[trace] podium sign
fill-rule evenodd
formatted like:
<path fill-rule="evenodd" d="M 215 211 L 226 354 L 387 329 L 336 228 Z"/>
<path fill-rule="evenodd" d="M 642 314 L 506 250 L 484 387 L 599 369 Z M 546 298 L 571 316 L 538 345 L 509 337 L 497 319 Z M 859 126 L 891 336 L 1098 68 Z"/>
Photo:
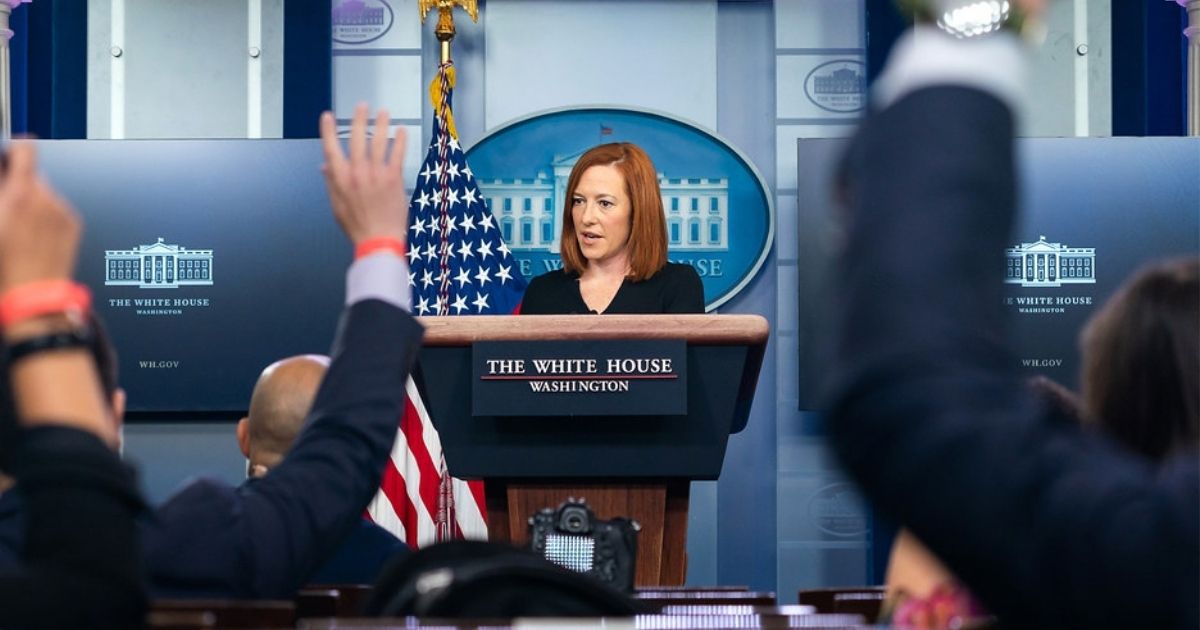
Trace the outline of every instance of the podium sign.
<path fill-rule="evenodd" d="M 652 416 L 687 414 L 687 386 L 686 343 L 681 340 L 544 341 L 483 341 L 473 344 L 473 415 L 495 417 L 530 416 Z"/>

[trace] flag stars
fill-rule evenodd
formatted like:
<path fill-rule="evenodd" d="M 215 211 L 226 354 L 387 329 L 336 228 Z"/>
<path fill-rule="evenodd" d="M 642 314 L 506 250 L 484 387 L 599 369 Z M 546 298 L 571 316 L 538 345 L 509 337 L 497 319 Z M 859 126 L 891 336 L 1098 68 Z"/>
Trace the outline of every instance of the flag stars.
<path fill-rule="evenodd" d="M 432 310 L 429 299 L 426 297 L 422 296 L 418 302 L 415 308 L 417 309 L 419 315 L 426 315 Z"/>
<path fill-rule="evenodd" d="M 491 281 L 489 269 L 486 267 L 478 267 L 478 273 L 474 276 L 477 281 L 479 281 L 481 288 Z"/>
<path fill-rule="evenodd" d="M 464 230 L 464 234 L 469 235 L 472 229 L 476 229 L 475 226 L 473 217 L 468 214 L 461 219 L 459 226 Z"/>
<path fill-rule="evenodd" d="M 426 164 L 424 170 L 419 175 L 424 178 L 426 184 L 428 184 L 429 179 L 434 176 L 435 173 L 431 169 L 429 164 Z"/>
<path fill-rule="evenodd" d="M 467 166 L 465 163 L 462 172 L 468 181 L 474 179 L 473 174 L 468 164 Z"/>
<path fill-rule="evenodd" d="M 426 229 L 424 223 L 424 219 L 419 219 L 411 225 L 409 230 L 414 239 L 417 236 L 424 234 Z"/>
<path fill-rule="evenodd" d="M 467 309 L 468 307 L 466 300 L 467 299 L 465 295 L 457 295 L 454 302 L 451 307 L 455 309 L 455 314 L 461 314 L 462 311 Z"/>
<path fill-rule="evenodd" d="M 470 275 L 466 267 L 462 267 L 457 275 L 454 280 L 459 283 L 459 287 L 460 289 L 466 285 L 471 283 Z"/>
<path fill-rule="evenodd" d="M 464 201 L 468 206 L 473 205 L 478 202 L 479 199 L 476 196 L 477 190 L 472 188 L 464 189 Z"/>
<path fill-rule="evenodd" d="M 480 223 L 480 227 L 485 234 L 491 229 L 495 229 L 492 215 L 489 213 L 485 213 L 481 222 Z"/>
<path fill-rule="evenodd" d="M 408 274 L 408 287 L 416 287 L 416 276 L 417 276 L 416 272 L 410 271 Z"/>
<path fill-rule="evenodd" d="M 451 181 L 453 181 L 459 177 L 460 173 L 456 164 L 451 162 L 448 167 L 447 171 L 449 175 Z"/>
<path fill-rule="evenodd" d="M 431 199 L 426 190 L 421 192 L 423 193 L 416 199 L 416 203 L 420 206 L 420 210 L 424 211 L 426 207 L 431 201 Z"/>
<path fill-rule="evenodd" d="M 421 282 L 424 288 L 428 288 L 435 283 L 432 274 L 430 270 L 427 269 L 423 271 Z"/>
<path fill-rule="evenodd" d="M 458 253 L 464 261 L 469 257 L 475 256 L 472 250 L 469 242 L 464 241 L 460 247 Z"/>
<path fill-rule="evenodd" d="M 498 250 L 502 255 L 504 259 L 510 257 L 511 253 L 509 249 L 504 242 L 501 242 Z"/>
<path fill-rule="evenodd" d="M 488 303 L 488 296 L 482 293 L 476 293 L 476 299 L 472 303 L 477 309 L 477 313 L 482 313 L 484 309 L 489 308 Z"/>
<path fill-rule="evenodd" d="M 408 251 L 407 256 L 409 260 L 409 265 L 412 266 L 420 259 L 421 255 L 421 250 L 419 246 L 418 247 L 414 247 Z"/>
<path fill-rule="evenodd" d="M 458 191 L 452 188 L 447 191 L 447 196 L 451 209 L 453 209 L 455 205 L 461 202 L 458 196 Z"/>
<path fill-rule="evenodd" d="M 505 285 L 508 280 L 512 280 L 512 277 L 510 273 L 511 269 L 511 266 L 498 265 L 497 278 L 501 285 Z"/>
<path fill-rule="evenodd" d="M 434 261 L 437 257 L 437 253 L 434 245 L 431 241 L 427 246 L 424 256 L 426 261 L 430 262 Z"/>
<path fill-rule="evenodd" d="M 451 136 L 449 141 L 449 145 L 452 150 L 456 151 L 461 152 L 461 145 L 456 137 Z"/>
<path fill-rule="evenodd" d="M 488 241 L 481 241 L 479 246 L 477 249 L 477 253 L 479 253 L 481 260 L 486 261 L 487 257 L 494 255 L 491 249 L 491 243 Z"/>

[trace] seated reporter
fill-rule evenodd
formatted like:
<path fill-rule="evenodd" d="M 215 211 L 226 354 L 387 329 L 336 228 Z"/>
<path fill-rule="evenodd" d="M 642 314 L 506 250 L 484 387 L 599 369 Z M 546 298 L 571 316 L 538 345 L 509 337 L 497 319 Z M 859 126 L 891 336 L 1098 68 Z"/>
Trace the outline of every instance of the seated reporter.
<path fill-rule="evenodd" d="M 263 370 L 253 389 L 248 415 L 239 421 L 236 434 L 239 447 L 247 459 L 247 484 L 254 484 L 282 462 L 302 429 L 313 403 L 316 393 L 329 365 L 329 358 L 322 355 L 300 355 L 286 358 L 273 363 Z M 385 564 L 395 557 L 409 554 L 408 546 L 383 528 L 363 517 L 346 539 L 342 541 L 337 551 L 308 581 L 313 584 L 369 584 L 374 582 Z"/>
<path fill-rule="evenodd" d="M 532 279 L 520 307 L 521 314 L 596 314 L 704 313 L 704 296 L 700 278 L 691 266 L 667 262 L 667 234 L 661 194 L 654 165 L 644 151 L 632 143 L 612 143 L 594 147 L 581 156 L 569 175 L 560 244 L 563 268 Z"/>
<path fill-rule="evenodd" d="M 118 438 L 88 346 L 87 314 L 90 300 L 87 290 L 70 281 L 80 235 L 80 223 L 68 206 L 37 175 L 33 145 L 21 142 L 9 147 L 7 172 L 0 176 L 0 317 L 4 346 L 6 393 L 11 393 L 11 408 L 0 409 L 0 449 L 23 494 L 26 527 L 21 564 L 0 572 L 0 627 L 27 628 L 140 627 L 145 608 L 138 553 L 135 519 L 143 508 L 132 475 L 113 451 Z"/>
<path fill-rule="evenodd" d="M 373 139 L 367 139 L 367 107 L 360 104 L 353 117 L 348 156 L 340 149 L 333 115 L 325 112 L 320 121 L 325 158 L 324 171 L 335 218 L 356 247 L 356 259 L 347 272 L 346 305 L 331 352 L 332 361 L 319 386 L 305 427 L 283 459 L 253 483 L 234 487 L 215 480 L 197 480 L 180 490 L 155 511 L 153 521 L 145 529 L 145 550 L 151 588 L 154 595 L 191 597 L 288 598 L 326 562 L 361 521 L 364 510 L 379 487 L 381 475 L 393 445 L 404 397 L 404 384 L 419 347 L 424 331 L 408 311 L 410 305 L 404 247 L 408 211 L 402 176 L 405 136 L 400 129 L 389 149 L 386 111 L 377 114 Z"/>

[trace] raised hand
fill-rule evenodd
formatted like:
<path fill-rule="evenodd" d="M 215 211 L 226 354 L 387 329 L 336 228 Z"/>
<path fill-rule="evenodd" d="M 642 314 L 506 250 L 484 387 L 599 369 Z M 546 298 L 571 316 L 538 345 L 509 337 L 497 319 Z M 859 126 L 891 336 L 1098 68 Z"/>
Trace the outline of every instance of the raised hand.
<path fill-rule="evenodd" d="M 402 173 L 406 138 L 403 128 L 398 128 L 389 152 L 387 130 L 389 118 L 387 110 L 380 110 L 375 119 L 373 137 L 367 139 L 368 109 L 364 103 L 356 107 L 352 123 L 348 155 L 344 153 L 338 140 L 335 121 L 331 112 L 325 112 L 321 117 L 320 126 L 325 162 L 322 167 L 335 217 L 353 243 L 358 244 L 367 239 L 389 237 L 404 241 L 407 230 L 408 208 Z"/>
<path fill-rule="evenodd" d="M 70 279 L 74 267 L 81 233 L 81 222 L 68 203 L 57 195 L 37 173 L 35 149 L 33 143 L 18 141 L 9 146 L 7 171 L 0 176 L 0 293 L 19 285 L 37 281 Z"/>

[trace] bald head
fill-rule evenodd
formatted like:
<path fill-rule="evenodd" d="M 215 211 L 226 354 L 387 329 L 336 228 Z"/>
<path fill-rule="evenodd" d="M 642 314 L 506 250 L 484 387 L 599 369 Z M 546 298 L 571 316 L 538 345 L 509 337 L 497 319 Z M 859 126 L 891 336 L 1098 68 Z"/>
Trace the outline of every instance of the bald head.
<path fill-rule="evenodd" d="M 276 362 L 264 369 L 255 386 L 252 396 L 248 416 L 239 423 L 238 436 L 243 452 L 250 461 L 252 468 L 267 469 L 274 467 L 286 454 L 303 426 L 329 362 L 329 358 L 321 355 L 300 355 Z"/>

